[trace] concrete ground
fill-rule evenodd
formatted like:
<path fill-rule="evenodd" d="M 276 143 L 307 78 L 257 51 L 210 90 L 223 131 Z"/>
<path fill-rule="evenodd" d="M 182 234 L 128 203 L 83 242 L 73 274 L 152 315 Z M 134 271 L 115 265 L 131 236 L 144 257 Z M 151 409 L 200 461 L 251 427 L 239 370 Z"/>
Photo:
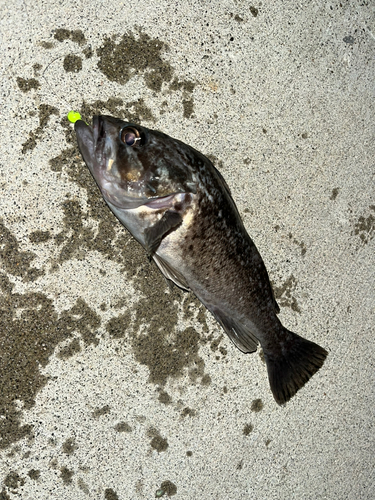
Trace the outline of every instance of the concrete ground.
<path fill-rule="evenodd" d="M 375 499 L 374 359 L 373 338 L 374 323 L 375 15 L 374 2 L 264 0 L 250 6 L 246 1 L 63 1 L 1 0 L 1 11 L 0 272 L 1 299 L 0 354 L 0 500 L 19 499 L 150 499 L 159 497 L 189 500 L 296 499 Z M 285 407 L 278 407 L 272 396 L 260 353 L 245 355 L 236 349 L 212 317 L 191 294 L 169 289 L 144 252 L 108 210 L 86 167 L 82 163 L 66 113 L 77 109 L 88 122 L 98 112 L 126 118 L 177 137 L 210 157 L 229 184 L 246 227 L 264 258 L 281 308 L 280 319 L 290 329 L 325 347 L 330 353 L 323 367 Z"/>

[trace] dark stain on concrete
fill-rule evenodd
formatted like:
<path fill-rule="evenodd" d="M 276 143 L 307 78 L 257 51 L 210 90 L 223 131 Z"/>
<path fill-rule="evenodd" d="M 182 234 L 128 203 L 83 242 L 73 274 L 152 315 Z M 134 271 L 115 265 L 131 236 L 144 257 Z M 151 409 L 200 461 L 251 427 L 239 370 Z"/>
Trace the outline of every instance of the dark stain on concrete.
<path fill-rule="evenodd" d="M 7 493 L 4 487 L 3 488 L 0 492 L 0 500 L 11 500 L 9 495 Z"/>
<path fill-rule="evenodd" d="M 64 466 L 60 469 L 61 474 L 60 476 L 64 483 L 64 485 L 68 485 L 72 484 L 73 481 L 72 478 L 74 475 L 74 471 L 70 470 L 68 467 Z"/>
<path fill-rule="evenodd" d="M 30 266 L 31 261 L 37 256 L 29 251 L 20 251 L 18 242 L 16 238 L 4 224 L 0 218 L 0 260 L 2 269 L 6 272 L 21 278 L 26 282 L 30 282 L 34 281 L 45 274 L 44 270 L 36 268 Z"/>
<path fill-rule="evenodd" d="M 330 201 L 331 199 L 332 201 L 336 199 L 338 195 L 339 191 L 339 188 L 333 188 L 332 191 L 332 193 L 330 197 Z"/>
<path fill-rule="evenodd" d="M 107 488 L 106 490 L 105 488 L 104 496 L 105 500 L 119 500 L 119 498 L 116 492 L 111 488 Z"/>
<path fill-rule="evenodd" d="M 246 437 L 247 436 L 251 433 L 253 429 L 253 425 L 251 424 L 246 424 L 243 429 L 243 433 Z"/>
<path fill-rule="evenodd" d="M 116 425 L 114 428 L 117 432 L 128 432 L 126 433 L 132 432 L 132 427 L 128 424 L 125 422 L 121 422 L 117 424 Z"/>
<path fill-rule="evenodd" d="M 33 480 L 38 480 L 41 475 L 40 470 L 32 469 L 28 471 L 28 476 Z"/>
<path fill-rule="evenodd" d="M 288 235 L 289 239 L 293 241 L 293 243 L 300 247 L 301 251 L 301 255 L 304 256 L 306 253 L 307 249 L 303 241 L 301 242 L 300 242 L 296 239 L 293 237 L 292 233 L 289 233 Z"/>
<path fill-rule="evenodd" d="M 92 412 L 92 417 L 94 418 L 98 418 L 105 415 L 109 414 L 111 410 L 110 409 L 109 405 L 106 405 L 101 408 L 98 408 Z"/>
<path fill-rule="evenodd" d="M 25 93 L 30 91 L 32 89 L 37 89 L 41 86 L 40 85 L 39 81 L 34 78 L 29 79 L 25 79 L 20 77 L 17 77 L 16 79 L 18 87 L 19 87 L 21 91 Z"/>
<path fill-rule="evenodd" d="M 192 96 L 190 99 L 184 99 L 182 100 L 183 110 L 183 114 L 184 118 L 190 118 L 192 115 L 194 111 L 194 100 Z"/>
<path fill-rule="evenodd" d="M 169 86 L 169 90 L 174 91 L 182 90 L 188 94 L 193 92 L 194 89 L 196 84 L 192 81 L 188 80 L 179 80 L 178 78 L 174 78 L 172 82 L 171 82 Z"/>
<path fill-rule="evenodd" d="M 163 404 L 168 405 L 172 403 L 172 399 L 170 395 L 166 392 L 158 388 L 160 392 L 159 393 L 158 400 Z"/>
<path fill-rule="evenodd" d="M 157 429 L 156 429 L 152 427 L 150 429 L 149 427 L 147 434 L 149 438 L 151 438 L 150 446 L 154 449 L 159 453 L 167 450 L 167 449 L 169 445 L 167 439 L 162 437 Z"/>
<path fill-rule="evenodd" d="M 51 235 L 49 231 L 44 231 L 36 230 L 38 231 L 34 231 L 29 235 L 29 239 L 32 243 L 36 243 L 37 244 L 46 242 L 51 239 Z"/>
<path fill-rule="evenodd" d="M 367 217 L 363 216 L 360 216 L 354 226 L 354 234 L 360 238 L 363 244 L 366 244 L 374 238 L 375 230 L 375 217 L 371 212 Z M 375 213 L 375 205 L 370 205 L 369 208 Z"/>
<path fill-rule="evenodd" d="M 53 42 L 43 41 L 42 40 L 39 44 L 41 47 L 47 50 L 49 50 L 53 48 L 55 46 Z"/>
<path fill-rule="evenodd" d="M 275 286 L 273 282 L 272 284 L 276 300 L 280 306 L 285 307 L 289 307 L 293 310 L 299 313 L 302 312 L 297 302 L 296 298 L 292 296 L 292 293 L 295 289 L 298 283 L 295 277 L 292 275 L 279 287 Z"/>
<path fill-rule="evenodd" d="M 32 427 L 28 425 L 21 425 L 22 410 L 18 408 L 17 400 L 21 401 L 25 409 L 30 409 L 35 403 L 36 394 L 46 383 L 49 379 L 40 373 L 39 366 L 45 367 L 58 344 L 76 334 L 87 345 L 99 343 L 96 331 L 100 324 L 100 319 L 82 299 L 78 299 L 73 307 L 58 314 L 55 310 L 51 299 L 42 293 L 29 292 L 25 294 L 13 293 L 13 284 L 5 274 L 0 273 L 0 287 L 2 292 L 0 296 L 0 377 L 2 387 L 0 397 L 0 449 L 5 449 L 15 442 L 32 434 Z M 20 252 L 17 240 L 2 223 L 0 229 L 0 253 L 3 269 L 11 275 L 18 277 L 27 282 L 36 275 L 30 263 L 34 256 L 31 252 Z"/>
<path fill-rule="evenodd" d="M 41 139 L 43 135 L 43 132 L 47 125 L 52 114 L 53 115 L 59 115 L 59 111 L 56 107 L 45 104 L 41 104 L 38 109 L 39 109 L 39 126 L 33 131 L 29 132 L 29 136 L 27 140 L 22 144 L 22 153 L 25 154 L 28 150 L 32 150 L 37 146 L 37 141 Z"/>
<path fill-rule="evenodd" d="M 255 412 L 259 412 L 263 409 L 264 405 L 261 399 L 256 399 L 252 401 L 251 406 L 251 411 Z"/>
<path fill-rule="evenodd" d="M 177 493 L 177 489 L 176 485 L 172 482 L 168 480 L 162 482 L 159 489 L 157 491 L 155 495 L 156 498 L 160 498 L 166 494 L 170 497 L 175 495 Z"/>
<path fill-rule="evenodd" d="M 64 442 L 62 446 L 62 450 L 65 454 L 70 455 L 72 455 L 78 447 L 73 437 L 69 438 Z"/>
<path fill-rule="evenodd" d="M 65 40 L 70 40 L 81 45 L 83 45 L 86 41 L 84 34 L 81 30 L 70 30 L 62 28 L 56 29 L 56 30 L 54 34 L 54 37 L 57 41 L 61 42 Z"/>
<path fill-rule="evenodd" d="M 33 64 L 34 75 L 35 77 L 39 77 L 40 76 L 40 72 L 42 68 L 42 65 L 38 63 L 34 63 L 36 64 Z"/>
<path fill-rule="evenodd" d="M 155 384 L 164 385 L 169 377 L 180 377 L 184 372 L 185 367 L 200 365 L 203 360 L 198 356 L 200 335 L 194 328 L 188 327 L 183 331 L 177 331 L 178 311 L 174 301 L 180 302 L 182 292 L 176 288 L 169 294 L 164 293 L 162 285 L 156 292 L 149 280 L 139 281 L 140 288 L 148 288 L 147 295 L 136 304 L 136 319 L 133 333 L 130 338 L 136 360 L 140 363 L 147 366 L 150 370 L 149 381 Z M 154 265 L 147 271 L 152 275 L 159 272 Z M 204 377 L 203 371 L 197 373 L 197 377 Z"/>
<path fill-rule="evenodd" d="M 246 21 L 241 17 L 241 16 L 237 14 L 229 13 L 230 17 L 234 19 L 236 22 L 241 23 Z"/>
<path fill-rule="evenodd" d="M 77 480 L 77 486 L 87 495 L 91 494 L 90 493 L 90 491 L 87 485 L 80 476 Z"/>
<path fill-rule="evenodd" d="M 183 417 L 188 417 L 186 416 L 192 417 L 196 416 L 197 412 L 197 411 L 188 407 L 186 407 L 182 410 L 181 415 Z"/>
<path fill-rule="evenodd" d="M 66 360 L 81 351 L 81 346 L 78 338 L 75 338 L 70 342 L 66 345 L 60 348 L 59 349 L 57 353 L 57 357 L 63 360 Z"/>
<path fill-rule="evenodd" d="M 9 489 L 16 490 L 21 486 L 25 485 L 25 480 L 19 474 L 14 471 L 11 471 L 5 478 L 3 482 L 5 486 Z"/>
<path fill-rule="evenodd" d="M 83 49 L 83 51 L 82 51 L 86 59 L 90 59 L 93 55 L 93 51 L 91 46 L 88 45 L 88 46 Z"/>
<path fill-rule="evenodd" d="M 72 72 L 76 73 L 82 70 L 82 58 L 74 54 L 70 54 L 66 55 L 63 61 L 63 67 L 66 72 Z"/>
<path fill-rule="evenodd" d="M 118 316 L 111 319 L 106 325 L 106 329 L 110 336 L 117 339 L 124 338 L 126 334 L 128 329 L 131 325 L 131 315 L 130 311 L 126 311 L 126 312 Z"/>
<path fill-rule="evenodd" d="M 251 14 L 254 16 L 252 17 L 257 17 L 259 12 L 259 11 L 256 7 L 252 6 L 250 6 L 250 9 L 249 7 Z"/>
<path fill-rule="evenodd" d="M 103 72 L 110 81 L 115 81 L 121 84 L 126 84 L 133 76 L 141 74 L 143 77 L 146 85 L 152 90 L 159 92 L 164 82 L 169 82 L 172 78 L 173 70 L 170 64 L 162 58 L 162 53 L 168 50 L 168 45 L 158 39 L 153 39 L 145 33 L 140 31 L 136 37 L 132 32 L 125 33 L 117 43 L 117 36 L 109 37 L 105 38 L 102 46 L 97 49 L 97 54 L 99 58 L 98 66 L 99 70 Z"/>
<path fill-rule="evenodd" d="M 214 352 L 218 350 L 219 346 L 220 343 L 223 338 L 223 335 L 220 335 L 219 337 L 211 342 L 210 345 L 211 350 Z"/>

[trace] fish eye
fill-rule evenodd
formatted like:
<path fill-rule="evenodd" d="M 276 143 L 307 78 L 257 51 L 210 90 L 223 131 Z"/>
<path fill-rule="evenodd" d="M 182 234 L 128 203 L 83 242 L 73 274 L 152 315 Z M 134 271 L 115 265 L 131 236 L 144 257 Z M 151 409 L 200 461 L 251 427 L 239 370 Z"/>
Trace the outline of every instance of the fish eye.
<path fill-rule="evenodd" d="M 120 135 L 120 139 L 122 142 L 128 146 L 133 147 L 140 145 L 141 138 L 140 133 L 138 130 L 132 127 L 126 127 L 121 130 Z"/>

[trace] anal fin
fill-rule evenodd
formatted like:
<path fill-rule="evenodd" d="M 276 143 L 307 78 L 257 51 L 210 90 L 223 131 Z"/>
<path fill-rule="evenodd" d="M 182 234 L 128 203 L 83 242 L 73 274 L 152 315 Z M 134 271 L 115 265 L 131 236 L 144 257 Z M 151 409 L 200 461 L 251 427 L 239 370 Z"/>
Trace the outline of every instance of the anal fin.
<path fill-rule="evenodd" d="M 215 307 L 209 307 L 209 309 L 223 328 L 231 340 L 236 346 L 240 350 L 245 353 L 250 353 L 256 351 L 258 346 L 259 342 L 256 336 L 244 325 L 241 322 L 237 321 L 231 317 L 225 315 L 222 311 Z"/>
<path fill-rule="evenodd" d="M 184 277 L 173 267 L 163 259 L 163 258 L 156 254 L 154 254 L 153 257 L 154 260 L 159 269 L 167 280 L 174 282 L 177 286 L 186 291 L 189 291 L 190 289 Z"/>

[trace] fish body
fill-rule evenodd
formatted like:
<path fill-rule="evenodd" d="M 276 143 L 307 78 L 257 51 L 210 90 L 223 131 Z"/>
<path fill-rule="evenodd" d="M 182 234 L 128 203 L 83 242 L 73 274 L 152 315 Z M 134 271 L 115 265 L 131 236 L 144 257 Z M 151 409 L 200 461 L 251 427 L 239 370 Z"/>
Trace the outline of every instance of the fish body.
<path fill-rule="evenodd" d="M 165 134 L 108 116 L 94 116 L 92 128 L 82 121 L 76 121 L 75 128 L 79 147 L 83 158 L 95 179 L 109 208 L 145 249 L 167 279 L 186 290 L 191 290 L 215 317 L 233 342 L 243 352 L 254 352 L 261 343 L 266 361 L 271 390 L 278 404 L 286 403 L 323 364 L 328 352 L 318 345 L 301 337 L 285 328 L 277 317 L 279 311 L 264 263 L 255 245 L 244 227 L 228 186 L 220 173 L 205 156 L 191 147 Z"/>

